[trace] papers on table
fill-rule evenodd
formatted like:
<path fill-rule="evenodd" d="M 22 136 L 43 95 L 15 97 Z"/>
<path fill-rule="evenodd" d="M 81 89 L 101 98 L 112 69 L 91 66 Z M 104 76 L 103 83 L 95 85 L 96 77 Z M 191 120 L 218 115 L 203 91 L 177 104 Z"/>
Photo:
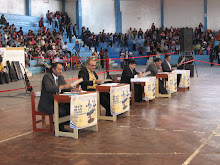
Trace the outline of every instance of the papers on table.
<path fill-rule="evenodd" d="M 78 84 L 82 82 L 83 80 L 83 78 L 81 78 L 77 80 L 72 83 L 71 86 L 74 87 Z"/>
<path fill-rule="evenodd" d="M 175 70 L 173 71 L 172 72 L 172 73 L 181 74 L 185 74 L 186 72 L 186 70 Z"/>
<path fill-rule="evenodd" d="M 151 74 L 151 71 L 148 71 L 144 73 L 141 75 L 143 77 L 148 75 Z"/>
<path fill-rule="evenodd" d="M 75 93 L 68 92 L 64 93 L 59 95 L 62 95 L 71 96 L 78 95 Z"/>
<path fill-rule="evenodd" d="M 180 63 L 181 63 L 181 64 L 185 62 L 185 57 L 183 57 L 183 58 Z"/>
<path fill-rule="evenodd" d="M 139 77 L 135 78 L 131 78 L 131 82 L 148 82 L 149 81 L 149 77 L 144 77 L 138 78 Z"/>
<path fill-rule="evenodd" d="M 102 81 L 101 79 L 101 84 L 105 83 L 106 82 L 112 81 L 112 79 L 103 79 Z"/>
<path fill-rule="evenodd" d="M 118 83 L 109 83 L 100 85 L 98 86 L 116 86 L 120 84 Z"/>

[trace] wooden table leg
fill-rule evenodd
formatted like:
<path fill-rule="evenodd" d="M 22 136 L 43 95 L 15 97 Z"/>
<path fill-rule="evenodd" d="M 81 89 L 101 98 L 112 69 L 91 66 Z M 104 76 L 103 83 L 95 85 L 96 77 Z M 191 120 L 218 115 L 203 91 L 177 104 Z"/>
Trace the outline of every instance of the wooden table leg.
<path fill-rule="evenodd" d="M 59 106 L 57 101 L 55 99 L 54 101 L 54 117 L 55 131 L 55 136 L 57 136 L 58 138 L 59 134 Z"/>
<path fill-rule="evenodd" d="M 100 99 L 100 94 L 101 93 L 97 92 L 97 120 L 99 120 L 101 115 L 100 113 L 101 113 Z"/>
<path fill-rule="evenodd" d="M 134 83 L 131 83 L 131 90 L 132 94 L 131 98 L 132 104 L 132 108 L 134 106 L 135 100 L 134 87 Z"/>
<path fill-rule="evenodd" d="M 156 78 L 156 97 L 160 96 L 159 95 L 159 78 Z"/>

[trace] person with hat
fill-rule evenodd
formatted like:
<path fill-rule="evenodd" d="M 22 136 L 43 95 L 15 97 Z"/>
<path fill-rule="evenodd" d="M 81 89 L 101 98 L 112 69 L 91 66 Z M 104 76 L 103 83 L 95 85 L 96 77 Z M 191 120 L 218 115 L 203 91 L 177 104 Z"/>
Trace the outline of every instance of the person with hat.
<path fill-rule="evenodd" d="M 75 44 L 75 48 L 74 46 L 73 50 L 74 48 L 77 53 L 78 54 L 80 50 L 80 45 L 78 39 Z"/>

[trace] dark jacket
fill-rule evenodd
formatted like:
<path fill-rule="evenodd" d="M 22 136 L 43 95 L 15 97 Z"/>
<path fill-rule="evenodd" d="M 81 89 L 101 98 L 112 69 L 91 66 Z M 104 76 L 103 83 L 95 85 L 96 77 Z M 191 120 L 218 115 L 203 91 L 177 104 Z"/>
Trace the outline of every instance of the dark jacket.
<path fill-rule="evenodd" d="M 48 114 L 53 114 L 54 112 L 54 93 L 55 95 L 58 91 L 59 93 L 59 86 L 62 85 L 66 84 L 66 83 L 63 76 L 59 76 L 58 81 L 58 86 L 56 86 L 54 78 L 52 74 L 53 73 L 46 73 L 44 76 L 42 81 L 41 94 L 40 100 L 38 106 L 38 110 L 41 112 Z"/>
<path fill-rule="evenodd" d="M 89 73 L 86 67 L 83 67 L 79 72 L 78 76 L 79 78 L 83 78 L 83 82 L 81 83 L 80 83 L 82 90 L 86 91 L 90 89 L 87 89 L 87 86 L 93 86 L 93 81 L 89 81 Z M 96 73 L 94 72 L 93 72 L 96 78 L 97 80 L 98 78 L 98 77 Z"/>
<path fill-rule="evenodd" d="M 121 83 L 126 83 L 130 84 L 131 83 L 130 80 L 132 77 L 133 79 L 135 75 L 139 74 L 139 72 L 138 72 L 134 69 L 132 74 L 132 72 L 128 65 L 126 65 L 123 70 L 121 78 Z"/>
<path fill-rule="evenodd" d="M 162 67 L 162 71 L 165 72 L 172 72 L 172 67 L 177 67 L 177 65 L 174 65 L 170 63 L 171 69 L 170 68 L 166 61 L 164 60 L 161 65 Z"/>

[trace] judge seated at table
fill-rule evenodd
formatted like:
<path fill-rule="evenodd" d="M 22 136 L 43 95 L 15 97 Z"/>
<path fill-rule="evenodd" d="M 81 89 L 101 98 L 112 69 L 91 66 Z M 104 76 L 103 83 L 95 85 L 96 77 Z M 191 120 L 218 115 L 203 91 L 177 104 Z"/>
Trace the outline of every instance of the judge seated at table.
<path fill-rule="evenodd" d="M 161 65 L 162 60 L 159 58 L 155 58 L 154 62 L 149 65 L 146 70 L 146 72 L 149 71 L 152 73 L 150 74 L 148 75 L 150 76 L 156 76 L 157 73 L 162 72 Z M 167 92 L 164 86 L 164 82 L 160 79 L 159 80 L 159 93 L 163 94 L 167 94 Z"/>
<path fill-rule="evenodd" d="M 96 61 L 92 59 L 89 59 L 87 62 L 86 67 L 83 67 L 79 72 L 78 76 L 79 78 L 83 78 L 83 82 L 81 83 L 80 83 L 82 90 L 87 91 L 94 91 L 96 90 L 96 86 L 97 84 L 101 84 L 102 80 L 100 80 L 99 81 L 98 76 L 95 71 L 96 65 Z M 111 116 L 110 107 L 110 93 L 106 92 L 100 92 L 100 102 L 102 106 L 106 109 L 106 116 Z"/>
<path fill-rule="evenodd" d="M 169 54 L 166 54 L 165 56 L 165 60 L 163 61 L 161 65 L 162 67 L 162 71 L 165 72 L 171 72 L 176 69 L 172 68 L 174 67 L 179 67 L 183 64 L 180 62 L 177 64 L 171 64 L 170 62 L 171 58 Z M 178 88 L 179 84 L 181 78 L 181 75 L 177 75 L 177 86 Z"/>
<path fill-rule="evenodd" d="M 50 114 L 54 114 L 54 95 L 59 93 L 64 92 L 71 91 L 72 89 L 71 84 L 67 84 L 64 79 L 65 78 L 61 75 L 62 73 L 62 66 L 61 64 L 57 62 L 58 63 L 53 63 L 51 68 L 50 71 L 45 74 L 42 81 L 41 94 L 40 100 L 38 106 L 38 110 L 43 113 Z M 69 115 L 70 115 L 70 104 L 66 103 L 63 103 L 59 104 L 59 117 L 63 117 Z M 62 122 L 59 126 L 59 130 L 64 132 L 68 131 L 64 129 L 64 125 Z"/>
<path fill-rule="evenodd" d="M 135 68 L 137 63 L 136 62 L 135 60 L 130 60 L 128 65 L 125 66 L 122 73 L 121 79 L 121 83 L 124 83 L 131 84 L 131 83 L 130 79 L 135 77 L 133 76 L 137 75 L 140 79 L 141 75 L 139 72 L 137 72 Z M 134 84 L 134 88 L 135 102 L 142 102 L 142 95 L 143 91 L 142 86 L 141 84 Z"/>

